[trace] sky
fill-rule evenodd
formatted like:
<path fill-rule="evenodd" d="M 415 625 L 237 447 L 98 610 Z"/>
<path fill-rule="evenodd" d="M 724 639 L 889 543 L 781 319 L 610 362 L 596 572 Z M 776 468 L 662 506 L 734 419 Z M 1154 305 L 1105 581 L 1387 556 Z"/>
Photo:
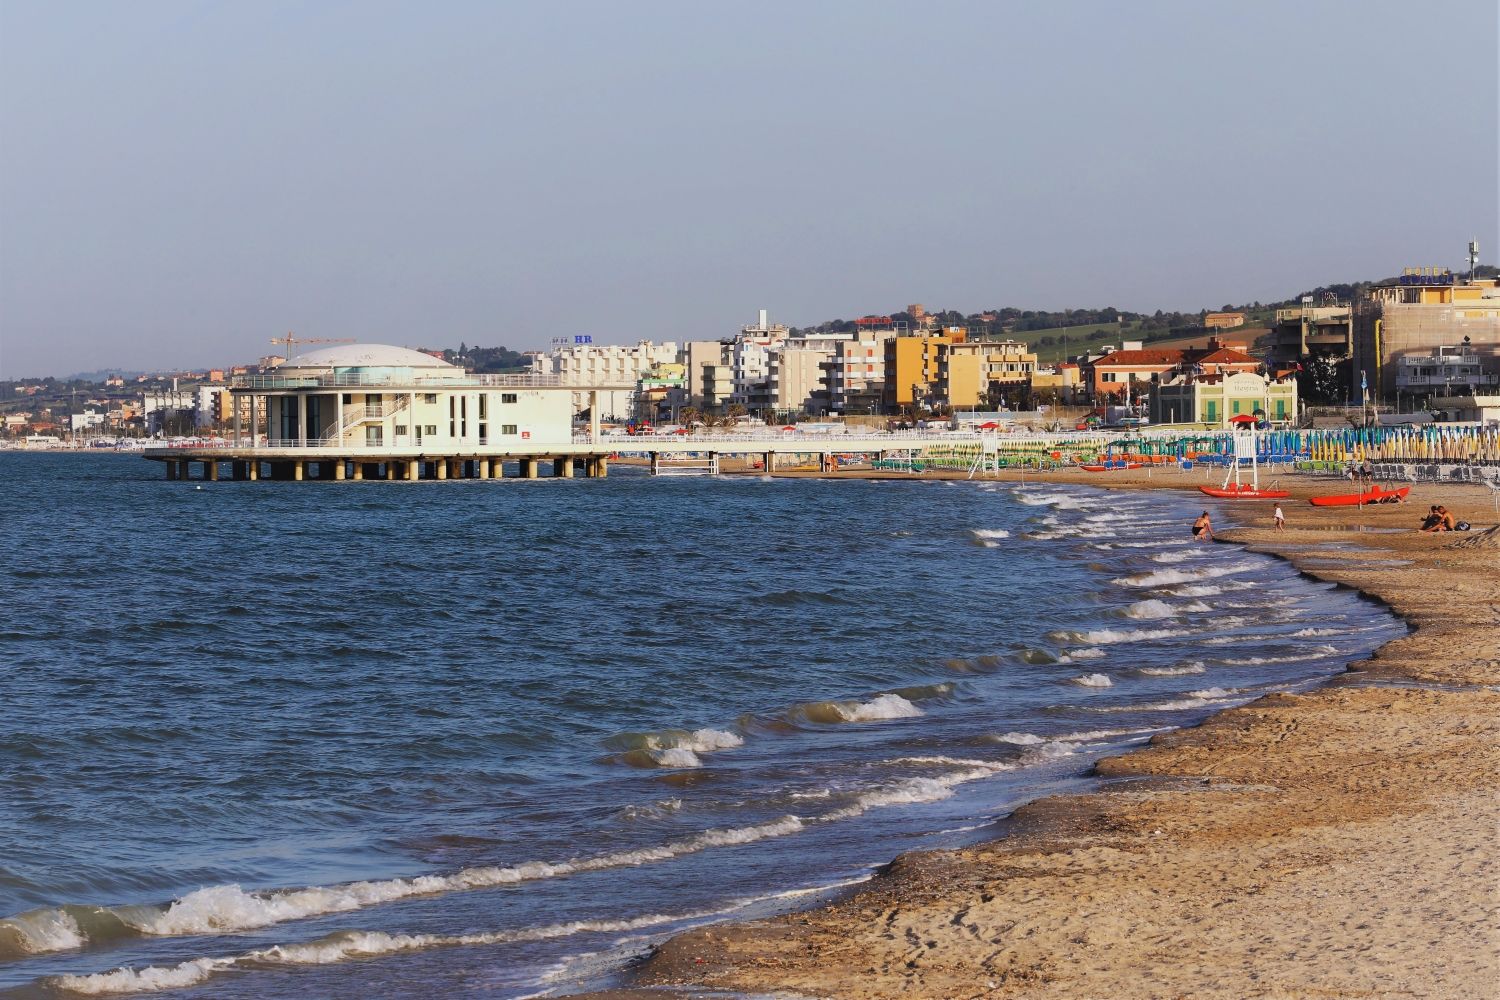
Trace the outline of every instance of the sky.
<path fill-rule="evenodd" d="M 1468 239 L 1479 238 L 1483 260 L 1500 259 L 1500 83 L 1495 0 L 1204 3 L 1200 0 L 911 2 L 873 0 L 392 2 L 0 0 L 0 377 L 253 363 L 282 333 L 414 346 L 545 347 L 552 338 L 588 334 L 598 343 L 720 338 L 769 309 L 774 320 L 797 326 L 906 307 L 1192 309 L 1286 297 L 1325 282 L 1379 278 L 1419 264 L 1460 268 Z"/>

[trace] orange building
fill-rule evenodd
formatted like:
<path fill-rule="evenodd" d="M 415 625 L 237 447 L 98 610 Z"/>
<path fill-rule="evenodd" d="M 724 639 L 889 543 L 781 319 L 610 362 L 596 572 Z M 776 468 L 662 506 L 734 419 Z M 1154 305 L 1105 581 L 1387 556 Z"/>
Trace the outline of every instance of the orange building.
<path fill-rule="evenodd" d="M 940 375 L 943 347 L 956 342 L 952 334 L 897 337 L 885 342 L 883 406 L 890 412 L 896 412 L 916 401 L 925 401 L 933 392 Z M 964 335 L 960 332 L 956 340 L 962 341 Z"/>

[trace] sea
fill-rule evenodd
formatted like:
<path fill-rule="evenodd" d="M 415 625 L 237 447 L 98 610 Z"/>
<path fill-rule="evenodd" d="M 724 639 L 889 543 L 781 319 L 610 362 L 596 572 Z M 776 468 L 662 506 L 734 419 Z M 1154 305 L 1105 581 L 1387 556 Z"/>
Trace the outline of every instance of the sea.
<path fill-rule="evenodd" d="M 1092 763 L 1265 693 L 1310 688 L 1406 629 L 1384 607 L 1232 544 L 1195 543 L 1188 528 L 1202 506 L 1189 496 L 1025 483 L 654 477 L 617 466 L 606 480 L 247 483 L 166 482 L 160 465 L 135 456 L 10 454 L 0 459 L 0 995 L 17 998 L 160 993 L 182 998 L 549 997 L 607 985 L 655 942 L 688 927 L 809 906 L 858 884 L 903 851 L 971 845 L 1002 833 L 1004 818 L 1030 798 L 1096 787 Z"/>

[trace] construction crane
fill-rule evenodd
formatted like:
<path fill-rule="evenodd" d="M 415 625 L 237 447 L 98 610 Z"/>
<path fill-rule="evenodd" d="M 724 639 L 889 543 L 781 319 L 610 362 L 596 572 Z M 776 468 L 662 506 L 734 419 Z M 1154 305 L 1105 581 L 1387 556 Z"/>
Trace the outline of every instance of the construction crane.
<path fill-rule="evenodd" d="M 298 338 L 290 331 L 283 337 L 271 338 L 271 343 L 284 346 L 285 354 L 288 358 L 293 356 L 292 350 L 294 345 L 299 344 L 326 343 L 352 343 L 356 341 L 352 338 Z"/>

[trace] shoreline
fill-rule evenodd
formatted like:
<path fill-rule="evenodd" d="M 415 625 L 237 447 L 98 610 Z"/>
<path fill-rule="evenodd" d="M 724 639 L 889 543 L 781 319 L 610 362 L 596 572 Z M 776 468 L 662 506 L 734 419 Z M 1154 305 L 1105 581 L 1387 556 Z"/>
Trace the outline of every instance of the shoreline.
<path fill-rule="evenodd" d="M 1286 560 L 1304 575 L 1357 589 L 1404 620 L 1410 630 L 1307 693 L 1270 695 L 1215 714 L 1198 726 L 1159 734 L 1146 747 L 1096 763 L 1100 791 L 1036 799 L 1006 818 L 1007 835 L 969 848 L 902 854 L 859 889 L 818 907 L 753 921 L 712 925 L 673 936 L 628 970 L 623 987 L 575 995 L 582 1000 L 654 1000 L 696 988 L 740 994 L 851 998 L 1265 996 L 1484 996 L 1500 978 L 1496 927 L 1500 888 L 1494 833 L 1500 818 L 1500 534 L 1479 535 L 1498 521 L 1488 488 L 1463 484 L 1419 486 L 1408 504 L 1363 508 L 1313 508 L 1306 496 L 1339 490 L 1342 480 L 1288 475 L 1287 531 L 1270 529 L 1270 502 L 1208 503 L 1233 524 L 1216 536 Z M 1153 470 L 1095 475 L 1072 471 L 989 476 L 985 481 L 1069 483 L 1121 489 L 1197 490 L 1195 475 Z M 1475 526 L 1469 533 L 1422 534 L 1414 525 L 1430 503 L 1443 503 Z M 967 479 L 964 475 L 781 472 L 787 478 Z"/>

